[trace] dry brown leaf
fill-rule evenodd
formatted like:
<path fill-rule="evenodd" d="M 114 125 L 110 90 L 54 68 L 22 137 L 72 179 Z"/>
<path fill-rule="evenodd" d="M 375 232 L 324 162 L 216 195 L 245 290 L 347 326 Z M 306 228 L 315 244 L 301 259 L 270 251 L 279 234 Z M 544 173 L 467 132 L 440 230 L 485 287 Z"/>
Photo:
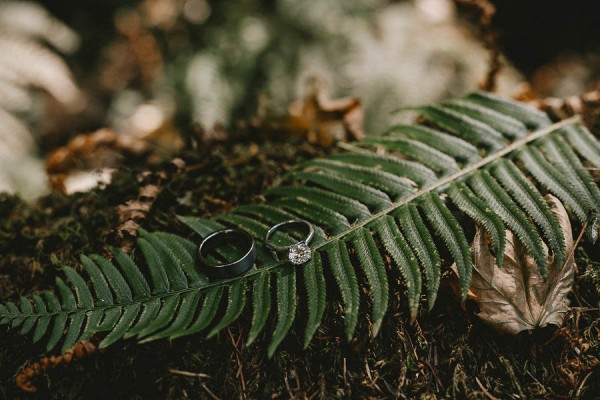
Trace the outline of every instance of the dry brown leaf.
<path fill-rule="evenodd" d="M 349 97 L 330 100 L 324 95 L 323 84 L 318 78 L 312 78 L 307 84 L 307 93 L 303 100 L 292 103 L 289 108 L 289 115 L 284 124 L 284 129 L 289 132 L 299 132 L 306 135 L 309 142 L 328 147 L 333 145 L 337 141 L 357 140 L 364 137 L 363 125 L 364 121 L 364 112 L 360 100 L 355 97 Z"/>
<path fill-rule="evenodd" d="M 501 333 L 516 334 L 524 330 L 531 330 L 551 324 L 561 326 L 569 305 L 568 294 L 572 290 L 575 265 L 572 257 L 566 265 L 555 265 L 553 256 L 548 255 L 548 278 L 544 281 L 533 259 L 524 246 L 512 232 L 506 230 L 506 244 L 502 268 L 497 268 L 495 256 L 491 254 L 488 244 L 485 239 L 485 231 L 478 228 L 471 248 L 475 265 L 470 289 L 475 295 L 480 310 L 477 316 Z M 565 209 L 559 200 L 552 196 L 548 196 L 551 210 L 556 216 L 564 234 L 567 251 L 573 246 L 572 228 Z M 548 253 L 548 248 L 544 243 L 544 250 Z"/>

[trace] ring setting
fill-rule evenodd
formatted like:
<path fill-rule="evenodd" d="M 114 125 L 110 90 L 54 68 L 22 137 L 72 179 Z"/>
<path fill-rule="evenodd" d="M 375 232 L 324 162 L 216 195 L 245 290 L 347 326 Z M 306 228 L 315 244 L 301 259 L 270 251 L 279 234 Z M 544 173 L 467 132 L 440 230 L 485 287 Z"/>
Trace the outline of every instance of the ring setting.
<path fill-rule="evenodd" d="M 310 248 L 307 244 L 303 242 L 299 242 L 291 246 L 288 254 L 288 258 L 291 263 L 295 265 L 299 265 L 304 263 L 310 260 L 312 256 L 312 253 Z"/>
<path fill-rule="evenodd" d="M 314 234 L 314 228 L 309 222 L 302 220 L 289 220 L 280 223 L 270 228 L 265 237 L 264 242 L 266 246 L 272 253 L 276 260 L 280 262 L 280 253 L 287 253 L 287 258 L 292 265 L 300 265 L 309 261 L 312 256 L 312 251 L 308 245 Z M 306 237 L 302 240 L 288 246 L 275 246 L 270 240 L 273 235 L 283 227 L 288 227 L 291 226 L 301 226 L 306 232 Z"/>

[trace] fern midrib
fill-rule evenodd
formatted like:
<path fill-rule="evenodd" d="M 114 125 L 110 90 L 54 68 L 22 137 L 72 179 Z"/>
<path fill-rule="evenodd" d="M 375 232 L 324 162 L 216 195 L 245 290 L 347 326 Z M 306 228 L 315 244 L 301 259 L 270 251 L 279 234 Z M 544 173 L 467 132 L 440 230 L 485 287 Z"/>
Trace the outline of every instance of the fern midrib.
<path fill-rule="evenodd" d="M 581 118 L 577 115 L 529 134 L 523 138 L 519 139 L 495 153 L 491 154 L 451 175 L 444 177 L 436 182 L 421 189 L 409 196 L 393 204 L 389 207 L 372 215 L 368 218 L 354 225 L 344 232 L 326 239 L 323 243 L 311 250 L 317 251 L 361 228 L 365 227 L 380 217 L 384 216 L 426 194 L 443 187 L 455 181 L 532 142 L 558 130 L 565 126 L 577 123 Z M 12 318 L 22 317 L 26 318 L 31 317 L 52 316 L 62 314 L 72 314 L 80 312 L 86 312 L 97 311 L 126 306 L 137 303 L 143 303 L 158 298 L 168 297 L 198 290 L 206 290 L 237 281 L 241 277 L 235 277 L 214 282 L 210 282 L 203 286 L 196 286 L 154 295 L 130 302 L 96 307 L 85 309 L 65 310 L 53 313 L 35 313 L 27 315 L 16 315 Z M 281 261 L 249 272 L 241 279 L 250 279 L 259 274 L 267 272 L 283 265 L 288 261 Z M 348 144 L 341 144 L 344 149 L 352 151 L 365 151 Z"/>

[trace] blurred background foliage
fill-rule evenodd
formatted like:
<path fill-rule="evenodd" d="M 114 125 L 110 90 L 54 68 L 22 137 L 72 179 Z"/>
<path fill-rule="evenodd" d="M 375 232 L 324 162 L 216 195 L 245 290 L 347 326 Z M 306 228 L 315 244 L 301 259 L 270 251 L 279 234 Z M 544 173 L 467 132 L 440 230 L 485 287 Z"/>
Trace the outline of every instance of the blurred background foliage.
<path fill-rule="evenodd" d="M 294 101 L 312 95 L 320 98 L 354 96 L 361 100 L 365 132 L 377 135 L 397 118 L 391 112 L 398 107 L 442 100 L 477 88 L 485 78 L 489 57 L 480 30 L 464 10 L 471 1 L 429 0 L 400 1 L 382 0 L 324 0 L 313 2 L 288 0 L 232 1 L 205 0 L 51 1 L 27 2 L 10 0 L 0 3 L 0 189 L 18 193 L 31 200 L 49 190 L 42 160 L 47 159 L 47 172 L 64 169 L 66 154 L 52 154 L 60 146 L 83 148 L 78 143 L 68 142 L 78 135 L 109 127 L 122 148 L 141 141 L 150 147 L 154 157 L 145 160 L 166 159 L 181 149 L 202 146 L 208 141 L 227 138 L 245 127 L 264 128 L 265 123 L 299 111 Z M 543 41 L 545 31 L 535 16 L 535 7 L 527 6 L 518 14 L 518 2 L 498 3 L 497 29 L 517 67 L 506 61 L 499 74 L 495 91 L 512 96 L 527 91 L 544 96 L 577 94 L 598 85 L 597 26 L 584 6 L 569 23 L 590 28 L 584 37 L 569 38 L 569 27 L 563 27 L 554 47 Z M 83 190 L 109 178 L 108 169 L 119 166 L 124 152 L 114 152 L 84 161 L 69 159 L 69 169 L 89 171 L 57 186 L 68 192 Z M 562 2 L 552 1 L 543 3 L 556 13 L 554 20 L 544 20 L 555 33 Z M 522 28 L 529 21 L 537 28 L 525 37 Z M 570 40 L 576 40 L 578 45 L 569 47 Z"/>

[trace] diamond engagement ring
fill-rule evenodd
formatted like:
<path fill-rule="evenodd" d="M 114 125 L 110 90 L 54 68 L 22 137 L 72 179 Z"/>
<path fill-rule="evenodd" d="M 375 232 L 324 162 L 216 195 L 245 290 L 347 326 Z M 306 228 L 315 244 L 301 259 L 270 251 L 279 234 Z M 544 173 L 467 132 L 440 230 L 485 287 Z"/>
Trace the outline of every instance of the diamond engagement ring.
<path fill-rule="evenodd" d="M 308 245 L 314 234 L 314 228 L 309 222 L 302 220 L 290 220 L 279 223 L 270 228 L 265 237 L 264 242 L 266 246 L 273 254 L 276 260 L 280 262 L 279 253 L 287 253 L 288 260 L 295 265 L 299 265 L 309 261 L 313 253 Z M 306 238 L 294 244 L 287 246 L 275 246 L 270 240 L 273 235 L 279 230 L 284 227 L 291 227 L 294 226 L 298 226 L 303 228 L 306 232 Z"/>

